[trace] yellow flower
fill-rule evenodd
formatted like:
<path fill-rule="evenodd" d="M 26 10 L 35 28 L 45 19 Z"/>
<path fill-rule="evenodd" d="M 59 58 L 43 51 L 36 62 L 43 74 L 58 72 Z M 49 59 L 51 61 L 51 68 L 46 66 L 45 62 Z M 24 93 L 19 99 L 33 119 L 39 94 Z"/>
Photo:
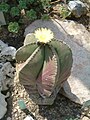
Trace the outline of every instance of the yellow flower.
<path fill-rule="evenodd" d="M 34 34 L 37 39 L 37 41 L 42 43 L 46 43 L 50 41 L 51 41 L 51 38 L 52 40 L 54 36 L 52 31 L 50 29 L 44 28 L 40 28 L 36 30 Z"/>

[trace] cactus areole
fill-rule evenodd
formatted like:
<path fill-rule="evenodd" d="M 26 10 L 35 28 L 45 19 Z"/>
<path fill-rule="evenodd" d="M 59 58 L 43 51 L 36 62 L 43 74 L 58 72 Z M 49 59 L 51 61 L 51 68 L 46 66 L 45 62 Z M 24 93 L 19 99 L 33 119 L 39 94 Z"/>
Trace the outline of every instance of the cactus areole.
<path fill-rule="evenodd" d="M 28 92 L 30 96 L 34 96 L 31 98 L 39 104 L 53 104 L 57 94 L 62 86 L 63 82 L 66 81 L 70 74 L 71 69 L 72 65 L 72 53 L 70 48 L 62 41 L 57 40 L 55 39 L 52 31 L 46 28 L 38 28 L 34 33 L 30 34 L 27 35 L 24 42 L 24 45 L 17 50 L 16 55 L 16 60 L 17 62 L 16 67 L 16 71 L 18 75 L 18 78 L 20 82 L 25 88 L 27 92 Z"/>

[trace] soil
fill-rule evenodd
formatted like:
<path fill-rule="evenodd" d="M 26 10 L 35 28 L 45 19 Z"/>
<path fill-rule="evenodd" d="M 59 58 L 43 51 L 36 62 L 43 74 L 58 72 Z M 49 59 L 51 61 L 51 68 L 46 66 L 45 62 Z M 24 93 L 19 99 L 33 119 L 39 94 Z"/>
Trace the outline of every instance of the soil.
<path fill-rule="evenodd" d="M 74 119 L 75 118 L 80 118 L 81 114 L 81 105 L 75 103 L 71 101 L 59 93 L 58 94 L 55 100 L 53 105 L 47 106 L 49 105 L 38 105 L 36 104 L 32 101 L 23 87 L 20 83 L 18 83 L 20 82 L 15 80 L 14 82 L 14 86 L 8 90 L 12 91 L 11 92 L 11 95 L 8 99 L 7 97 L 8 107 L 7 105 L 8 110 L 6 114 L 2 120 L 7 120 L 8 117 L 11 117 L 12 119 L 13 120 L 24 120 L 24 119 L 29 113 L 34 119 L 35 120 L 66 120 L 66 118 L 70 118 L 70 117 Z M 18 100 L 22 99 L 22 97 L 27 107 L 25 110 L 21 110 L 18 105 Z"/>
<path fill-rule="evenodd" d="M 37 105 L 30 100 L 26 92 L 24 91 L 23 93 L 23 88 L 18 81 L 14 81 L 14 85 L 9 88 L 8 90 L 10 93 L 10 98 L 9 96 L 6 100 L 8 104 L 7 106 L 7 110 L 8 109 L 6 114 L 5 115 L 1 120 L 7 120 L 8 116 L 9 117 L 13 120 L 22 120 L 29 114 L 36 120 L 65 120 L 71 117 L 74 120 L 74 118 L 79 118 L 80 120 L 81 114 L 81 105 L 75 103 L 71 101 L 70 100 L 59 93 L 58 94 L 53 105 L 49 106 L 44 105 L 46 106 L 40 105 L 42 106 Z M 9 32 L 8 33 L 7 26 L 3 26 L 0 30 L 0 40 L 4 41 L 6 43 L 11 46 L 13 46 L 17 49 L 23 45 L 24 37 L 24 30 L 26 26 L 27 25 L 22 25 L 18 34 L 14 34 Z M 89 32 L 90 32 L 90 22 L 89 24 L 90 16 L 88 15 L 84 16 L 78 19 L 72 18 L 69 19 L 72 19 L 77 22 L 84 25 Z M 23 111 L 19 109 L 17 102 L 20 98 L 20 94 L 22 94 L 22 96 L 24 96 L 25 101 L 27 108 L 27 109 Z"/>
<path fill-rule="evenodd" d="M 18 34 L 12 33 L 11 33 L 7 30 L 7 26 L 5 26 L 1 28 L 0 33 L 0 40 L 1 40 L 10 46 L 12 46 L 16 48 L 17 49 L 23 45 L 24 38 L 23 33 L 24 35 L 24 30 L 23 26 L 21 31 L 20 29 L 20 31 Z"/>

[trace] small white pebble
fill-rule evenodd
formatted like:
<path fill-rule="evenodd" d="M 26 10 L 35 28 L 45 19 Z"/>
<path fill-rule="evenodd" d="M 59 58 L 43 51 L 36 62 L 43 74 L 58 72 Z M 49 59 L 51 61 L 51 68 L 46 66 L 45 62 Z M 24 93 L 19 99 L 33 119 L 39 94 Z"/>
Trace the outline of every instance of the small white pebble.
<path fill-rule="evenodd" d="M 11 120 L 11 117 L 8 117 L 7 120 Z"/>
<path fill-rule="evenodd" d="M 29 114 L 24 120 L 34 120 Z"/>
<path fill-rule="evenodd" d="M 47 120 L 47 118 L 43 119 L 46 120 Z"/>

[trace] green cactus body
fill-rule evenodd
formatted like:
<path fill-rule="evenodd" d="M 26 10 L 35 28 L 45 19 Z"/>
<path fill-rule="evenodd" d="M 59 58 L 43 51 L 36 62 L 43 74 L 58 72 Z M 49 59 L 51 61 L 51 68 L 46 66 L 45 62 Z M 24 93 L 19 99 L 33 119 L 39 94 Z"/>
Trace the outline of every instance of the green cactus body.
<path fill-rule="evenodd" d="M 72 54 L 71 50 L 66 44 L 61 41 L 56 40 L 54 39 L 46 44 L 38 43 L 34 35 L 35 34 L 28 34 L 25 39 L 24 44 L 24 46 L 23 46 L 17 50 L 16 56 L 17 66 L 16 64 L 17 69 L 16 70 L 18 74 L 19 78 L 21 84 L 24 85 L 29 94 L 32 94 L 36 96 L 36 99 L 40 98 L 41 102 L 44 100 L 43 104 L 48 104 L 52 104 L 53 102 L 50 103 L 50 97 L 52 99 L 53 95 L 54 97 L 53 101 L 61 87 L 63 82 L 69 77 L 72 65 Z M 49 101 L 48 103 L 46 102 L 48 101 Z M 46 98 L 46 101 L 45 100 Z"/>

